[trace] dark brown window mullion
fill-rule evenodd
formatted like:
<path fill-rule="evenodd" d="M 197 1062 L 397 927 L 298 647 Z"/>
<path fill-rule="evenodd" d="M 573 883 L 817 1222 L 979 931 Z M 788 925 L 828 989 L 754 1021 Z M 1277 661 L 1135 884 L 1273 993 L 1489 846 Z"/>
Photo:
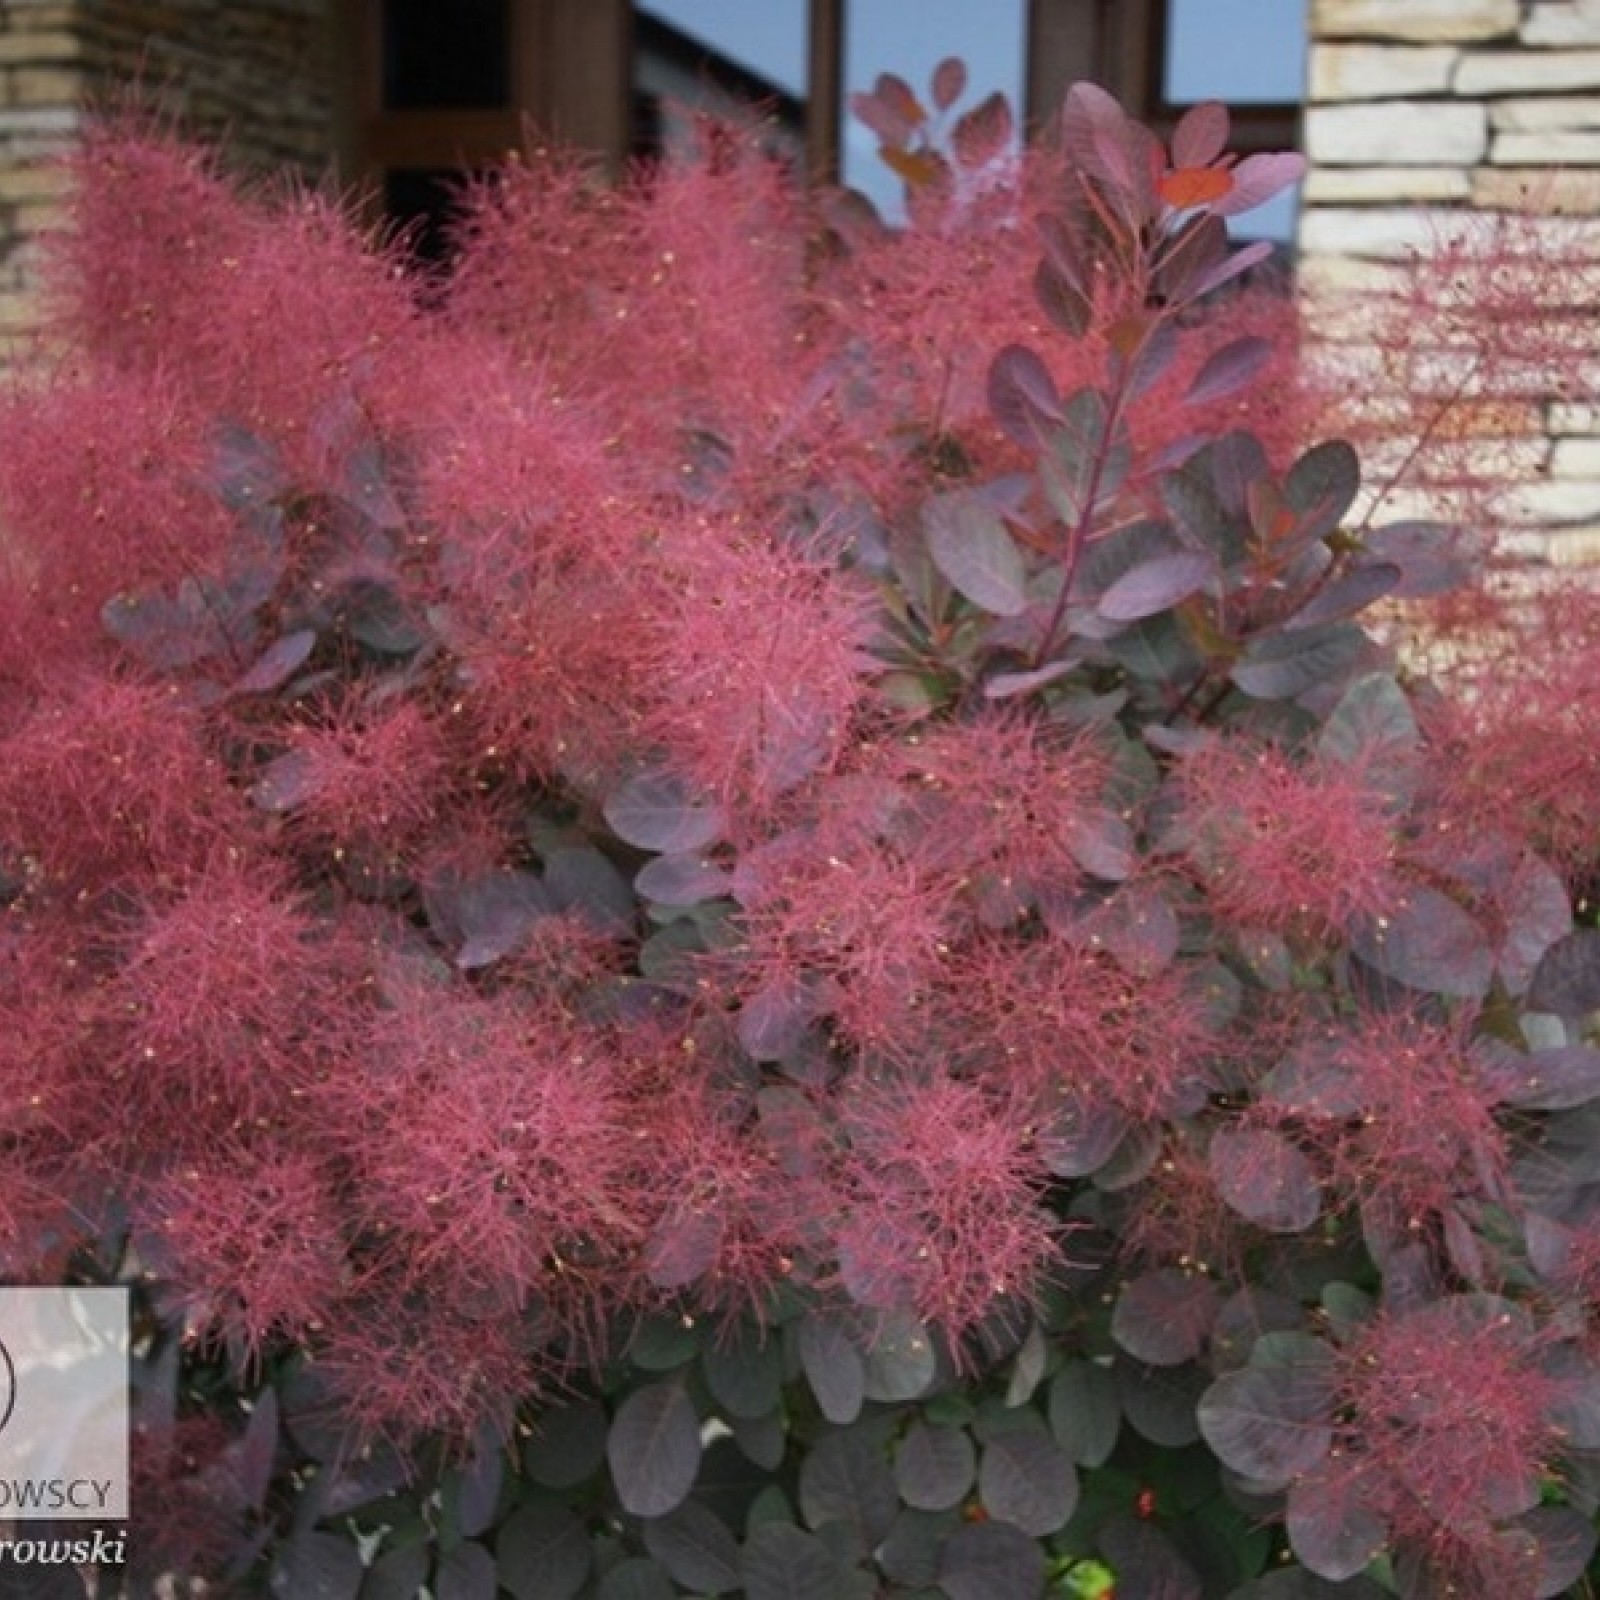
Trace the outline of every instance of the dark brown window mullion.
<path fill-rule="evenodd" d="M 840 167 L 840 143 L 842 135 L 845 14 L 846 0 L 810 0 L 808 24 L 806 163 L 811 180 L 830 184 L 838 180 Z"/>

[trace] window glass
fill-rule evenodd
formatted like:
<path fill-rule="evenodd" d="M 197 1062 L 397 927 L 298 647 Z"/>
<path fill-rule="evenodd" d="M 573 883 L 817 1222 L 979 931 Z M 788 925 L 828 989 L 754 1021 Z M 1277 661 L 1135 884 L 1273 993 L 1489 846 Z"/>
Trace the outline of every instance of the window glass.
<path fill-rule="evenodd" d="M 807 70 L 808 0 L 637 0 L 634 17 L 633 104 L 633 146 L 639 154 L 669 150 L 693 131 L 684 113 L 696 111 L 734 115 L 754 105 L 767 114 L 766 136 L 776 154 L 797 159 L 803 145 Z"/>
<path fill-rule="evenodd" d="M 638 0 L 637 13 L 667 25 L 714 56 L 719 56 L 782 92 L 803 97 L 806 92 L 808 0 Z"/>
<path fill-rule="evenodd" d="M 1303 99 L 1308 45 L 1305 0 L 1168 0 L 1167 36 L 1165 41 L 1163 99 L 1178 106 L 1216 98 L 1234 107 L 1255 104 L 1297 104 Z"/>
<path fill-rule="evenodd" d="M 953 111 L 958 115 L 996 90 L 1004 93 L 1019 118 L 1023 99 L 1026 28 L 1026 0 L 997 0 L 977 6 L 969 0 L 919 0 L 913 8 L 903 0 L 848 0 L 844 44 L 844 104 L 840 148 L 843 182 L 866 193 L 886 217 L 897 220 L 903 214 L 900 179 L 880 161 L 877 137 L 848 112 L 848 95 L 869 90 L 878 74 L 889 71 L 907 80 L 920 97 L 926 99 L 928 79 L 941 58 L 959 56 L 968 68 L 968 89 Z"/>
<path fill-rule="evenodd" d="M 436 0 L 383 0 L 381 15 L 382 41 L 382 104 L 387 111 L 437 109 L 504 109 L 510 102 L 509 63 L 510 53 L 509 0 L 452 0 L 447 6 Z"/>

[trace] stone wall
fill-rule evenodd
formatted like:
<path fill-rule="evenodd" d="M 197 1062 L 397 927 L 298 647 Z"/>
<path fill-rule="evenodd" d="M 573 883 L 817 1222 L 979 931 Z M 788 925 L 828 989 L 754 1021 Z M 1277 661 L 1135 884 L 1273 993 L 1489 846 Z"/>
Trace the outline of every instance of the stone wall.
<path fill-rule="evenodd" d="M 33 289 L 40 239 L 60 210 L 63 182 L 54 162 L 78 134 L 86 105 L 124 100 L 132 84 L 146 102 L 197 136 L 223 142 L 230 161 L 249 168 L 297 168 L 315 178 L 328 168 L 340 142 L 339 47 L 334 0 L 0 0 L 0 364 L 15 355 L 37 315 Z"/>
<path fill-rule="evenodd" d="M 1512 548 L 1553 564 L 1600 559 L 1600 215 L 1600 0 L 1311 0 L 1311 52 L 1305 134 L 1310 165 L 1300 226 L 1301 274 L 1315 326 L 1327 337 L 1349 382 L 1381 387 L 1392 352 L 1367 338 L 1373 312 L 1404 305 L 1417 285 L 1406 264 L 1439 250 L 1471 253 L 1485 224 L 1496 229 L 1496 291 L 1511 305 L 1523 296 L 1524 321 L 1508 324 L 1488 387 L 1478 387 L 1447 334 L 1435 364 L 1441 397 L 1460 389 L 1444 431 L 1507 485 L 1496 511 Z M 1429 285 L 1434 310 L 1449 312 L 1458 284 L 1444 271 Z M 1433 509 L 1418 497 L 1401 509 Z"/>

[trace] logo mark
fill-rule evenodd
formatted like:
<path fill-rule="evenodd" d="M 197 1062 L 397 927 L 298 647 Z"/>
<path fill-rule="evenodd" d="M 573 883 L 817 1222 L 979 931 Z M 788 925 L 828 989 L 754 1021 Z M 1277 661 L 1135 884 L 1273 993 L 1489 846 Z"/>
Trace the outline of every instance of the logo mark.
<path fill-rule="evenodd" d="M 16 1370 L 12 1356 L 4 1341 L 0 1339 L 0 1433 L 10 1423 L 15 1409 L 17 1394 Z"/>

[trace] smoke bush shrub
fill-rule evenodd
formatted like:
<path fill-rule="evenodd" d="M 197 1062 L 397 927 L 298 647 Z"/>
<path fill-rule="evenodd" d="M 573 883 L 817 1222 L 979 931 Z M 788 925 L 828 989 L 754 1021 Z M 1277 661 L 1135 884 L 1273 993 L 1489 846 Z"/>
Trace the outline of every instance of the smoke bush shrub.
<path fill-rule="evenodd" d="M 601 188 L 566 158 L 537 153 L 472 194 L 453 278 L 424 286 L 319 201 L 240 196 L 197 154 L 123 126 L 89 141 L 54 283 L 57 357 L 7 398 L 0 475 L 0 819 L 4 1258 L 13 1278 L 132 1282 L 138 1311 L 136 1593 L 165 1570 L 290 1596 L 574 1597 L 1139 1596 L 1557 1595 L 1593 1553 L 1600 1399 L 1593 1338 L 1600 936 L 1572 916 L 1593 842 L 1550 763 L 1526 796 L 1493 694 L 1466 710 L 1406 674 L 1361 618 L 1376 601 L 1443 589 L 1462 569 L 1450 528 L 1350 525 L 1361 476 L 1348 445 L 1312 442 L 1286 303 L 1239 285 L 1261 249 L 1229 250 L 1225 221 L 1295 178 L 1298 157 L 1228 158 L 1222 108 L 1195 108 L 1165 148 L 1094 88 L 1071 92 L 1052 148 L 1015 158 L 997 101 L 956 117 L 962 75 L 947 62 L 925 107 L 893 77 L 859 104 L 912 189 L 906 230 L 795 191 L 733 132 L 710 131 L 700 159 Z"/>

